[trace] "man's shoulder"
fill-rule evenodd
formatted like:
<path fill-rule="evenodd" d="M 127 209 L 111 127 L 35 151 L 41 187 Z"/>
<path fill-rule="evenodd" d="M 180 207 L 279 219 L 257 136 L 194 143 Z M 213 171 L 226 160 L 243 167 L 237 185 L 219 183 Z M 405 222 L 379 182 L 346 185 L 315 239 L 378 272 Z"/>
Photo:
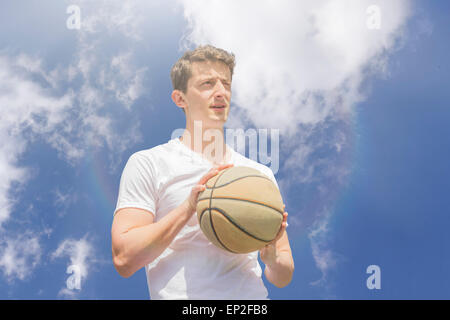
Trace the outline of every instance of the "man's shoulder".
<path fill-rule="evenodd" d="M 126 165 L 130 170 L 135 170 L 145 175 L 150 174 L 154 179 L 158 179 L 161 174 L 171 172 L 173 168 L 176 164 L 174 159 L 179 159 L 179 157 L 175 157 L 173 153 L 175 151 L 171 149 L 167 142 L 162 144 L 151 147 L 147 149 L 140 150 L 135 152 L 130 155 Z"/>
<path fill-rule="evenodd" d="M 137 151 L 130 156 L 131 157 L 144 158 L 149 159 L 153 159 L 158 158 L 167 154 L 173 151 L 170 140 L 169 142 L 164 143 L 151 147 L 150 148 Z"/>

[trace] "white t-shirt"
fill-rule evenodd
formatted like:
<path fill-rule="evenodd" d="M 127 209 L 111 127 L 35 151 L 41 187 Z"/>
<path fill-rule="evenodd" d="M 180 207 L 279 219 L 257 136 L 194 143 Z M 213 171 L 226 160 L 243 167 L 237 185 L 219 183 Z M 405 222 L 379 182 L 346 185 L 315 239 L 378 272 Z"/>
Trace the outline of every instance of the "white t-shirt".
<path fill-rule="evenodd" d="M 205 237 L 198 224 L 195 213 L 165 251 L 157 258 L 145 267 L 149 292 L 152 299 L 267 299 L 268 292 L 262 281 L 262 270 L 258 260 L 258 251 L 247 254 L 234 254 L 216 247 Z M 136 152 L 129 158 L 121 177 L 117 204 L 115 212 L 122 208 L 133 207 L 147 210 L 154 214 L 155 223 L 187 199 L 194 185 L 212 168 L 213 164 L 202 156 L 185 146 L 179 139 L 175 138 L 153 148 Z M 279 187 L 270 168 L 243 156 L 226 145 L 232 156 L 229 162 L 237 166 L 247 166 L 257 169 L 269 177 Z"/>

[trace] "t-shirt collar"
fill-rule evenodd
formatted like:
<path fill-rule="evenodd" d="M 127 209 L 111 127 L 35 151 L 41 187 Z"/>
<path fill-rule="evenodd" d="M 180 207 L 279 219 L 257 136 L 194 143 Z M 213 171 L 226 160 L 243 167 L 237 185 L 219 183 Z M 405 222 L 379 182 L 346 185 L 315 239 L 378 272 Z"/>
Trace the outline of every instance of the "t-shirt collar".
<path fill-rule="evenodd" d="M 177 137 L 173 139 L 168 142 L 173 142 L 173 144 L 178 146 L 185 154 L 196 157 L 198 159 L 211 165 L 213 165 L 213 163 L 207 159 L 203 157 L 200 153 L 196 152 L 185 145 L 184 145 L 180 139 L 180 137 Z M 230 154 L 230 159 L 229 163 L 234 163 L 235 156 L 234 154 L 234 150 L 227 144 L 225 144 L 227 150 Z"/>

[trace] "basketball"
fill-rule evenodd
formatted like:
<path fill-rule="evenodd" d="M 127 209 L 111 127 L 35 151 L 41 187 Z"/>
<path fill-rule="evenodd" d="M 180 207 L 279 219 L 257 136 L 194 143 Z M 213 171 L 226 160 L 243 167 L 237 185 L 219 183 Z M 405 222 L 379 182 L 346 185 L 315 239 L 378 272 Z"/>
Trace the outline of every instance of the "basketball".
<path fill-rule="evenodd" d="M 281 226 L 283 218 L 283 200 L 277 187 L 271 179 L 256 169 L 243 166 L 234 166 L 221 171 L 205 183 L 206 189 L 199 194 L 197 205 L 197 216 L 200 227 L 207 238 L 215 245 L 220 248 L 233 253 L 247 253 L 259 250 L 275 238 Z"/>

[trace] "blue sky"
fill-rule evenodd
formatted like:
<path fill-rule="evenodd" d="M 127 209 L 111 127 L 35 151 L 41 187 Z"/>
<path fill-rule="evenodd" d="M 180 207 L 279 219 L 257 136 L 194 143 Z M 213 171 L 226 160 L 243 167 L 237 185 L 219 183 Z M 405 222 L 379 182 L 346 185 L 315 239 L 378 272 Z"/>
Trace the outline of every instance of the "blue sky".
<path fill-rule="evenodd" d="M 0 141 L 0 295 L 0 299 L 149 299 L 144 270 L 127 279 L 119 277 L 111 262 L 110 230 L 121 172 L 130 154 L 168 141 L 174 129 L 184 127 L 184 114 L 172 103 L 169 70 L 185 48 L 208 42 L 236 53 L 237 63 L 229 128 L 267 128 L 280 130 L 279 170 L 275 173 L 289 213 L 288 231 L 296 267 L 292 283 L 281 290 L 265 282 L 271 299 L 450 299 L 449 202 L 450 117 L 449 100 L 449 4 L 441 1 L 370 1 L 346 6 L 333 0 L 312 4 L 286 3 L 275 8 L 270 1 L 240 5 L 236 2 L 205 2 L 198 5 L 185 0 L 168 4 L 152 1 L 77 1 L 28 1 L 25 6 L 9 0 L 1 3 L 0 58 Z M 381 267 L 381 289 L 368 290 L 366 268 L 372 264 Z M 362 25 L 368 18 L 366 9 L 370 4 L 381 8 L 380 28 L 372 30 Z M 81 13 L 81 29 L 68 29 L 66 8 L 77 4 Z M 68 289 L 69 265 L 81 266 L 81 289 Z"/>

